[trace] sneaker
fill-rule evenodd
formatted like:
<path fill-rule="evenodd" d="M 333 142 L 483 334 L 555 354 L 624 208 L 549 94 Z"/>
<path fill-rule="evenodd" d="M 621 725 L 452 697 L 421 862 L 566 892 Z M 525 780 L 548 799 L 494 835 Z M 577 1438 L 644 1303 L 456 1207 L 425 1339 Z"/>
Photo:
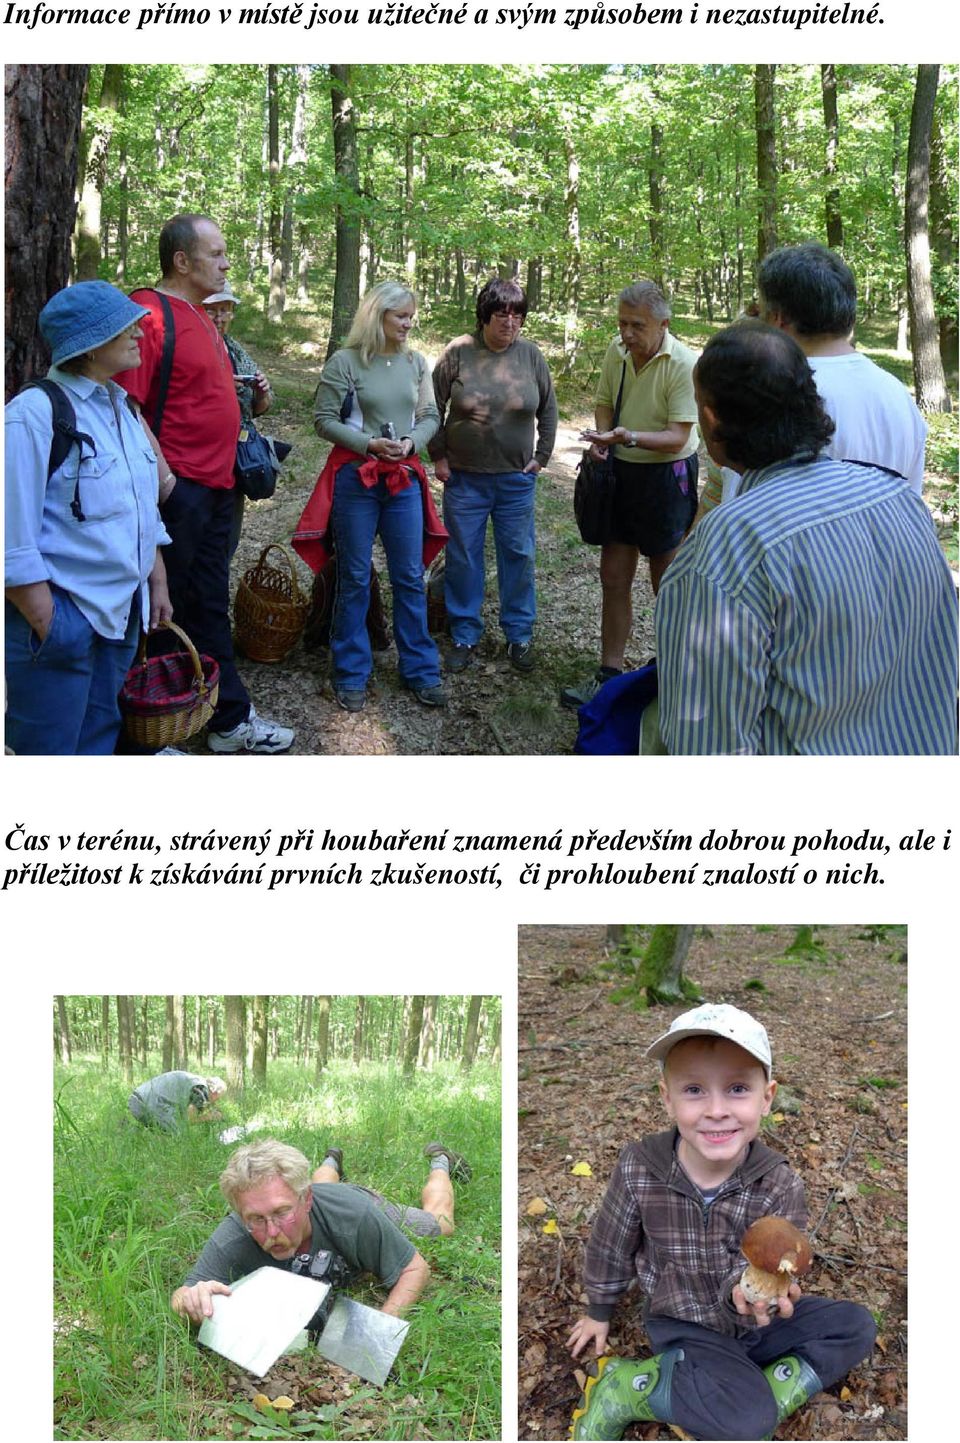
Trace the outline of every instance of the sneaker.
<path fill-rule="evenodd" d="M 447 706 L 447 697 L 441 685 L 422 687 L 413 686 L 405 684 L 414 697 L 422 704 L 429 707 L 440 708 Z"/>
<path fill-rule="evenodd" d="M 366 692 L 359 690 L 342 689 L 336 688 L 335 693 L 335 698 L 338 705 L 346 711 L 356 713 L 364 709 L 366 702 Z"/>
<path fill-rule="evenodd" d="M 454 642 L 445 659 L 445 669 L 448 673 L 455 674 L 465 671 L 473 661 L 475 654 L 475 645 L 462 644 Z"/>
<path fill-rule="evenodd" d="M 153 755 L 160 756 L 184 756 L 189 755 L 184 750 L 171 746 L 165 746 Z"/>
<path fill-rule="evenodd" d="M 507 654 L 512 666 L 521 673 L 529 673 L 534 670 L 536 662 L 532 641 L 526 642 L 511 642 L 507 648 Z"/>
<path fill-rule="evenodd" d="M 425 1147 L 423 1155 L 429 1158 L 438 1155 L 444 1155 L 448 1160 L 450 1168 L 450 1176 L 456 1180 L 463 1182 L 469 1182 L 472 1176 L 472 1168 L 463 1156 L 439 1142 L 432 1142 Z"/>
<path fill-rule="evenodd" d="M 287 752 L 295 739 L 295 731 L 258 716 L 252 704 L 247 719 L 227 732 L 209 731 L 208 736 L 208 748 L 217 753 L 230 753 L 249 752 L 257 754 L 272 754 Z"/>
<path fill-rule="evenodd" d="M 600 666 L 592 678 L 579 686 L 568 686 L 561 689 L 560 694 L 560 705 L 571 708 L 578 708 L 593 699 L 600 687 L 608 680 L 615 676 L 622 674 L 622 669 Z"/>

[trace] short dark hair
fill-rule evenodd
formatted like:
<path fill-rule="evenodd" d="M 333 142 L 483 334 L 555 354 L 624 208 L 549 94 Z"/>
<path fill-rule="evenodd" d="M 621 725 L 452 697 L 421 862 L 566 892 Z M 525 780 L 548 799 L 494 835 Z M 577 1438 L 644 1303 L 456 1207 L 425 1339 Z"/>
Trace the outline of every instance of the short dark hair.
<path fill-rule="evenodd" d="M 210 217 L 196 213 L 181 213 L 168 220 L 161 229 L 158 244 L 161 274 L 166 277 L 172 273 L 174 256 L 181 251 L 192 257 L 197 247 L 197 225 L 201 222 L 210 221 Z"/>
<path fill-rule="evenodd" d="M 716 434 L 731 460 L 753 470 L 794 455 L 804 460 L 814 460 L 834 433 L 834 423 L 824 409 L 808 361 L 794 339 L 781 330 L 749 318 L 712 336 L 696 365 L 694 373 L 698 386 L 717 418 Z"/>
<path fill-rule="evenodd" d="M 514 280 L 495 277 L 487 281 L 478 295 L 476 305 L 477 326 L 481 328 L 488 323 L 496 311 L 512 307 L 523 317 L 527 316 L 528 304 L 524 289 Z"/>
<path fill-rule="evenodd" d="M 813 242 L 779 248 L 769 253 L 759 265 L 757 284 L 766 305 L 780 311 L 801 335 L 848 336 L 853 329 L 856 318 L 856 284 L 852 271 L 840 255 L 821 244 Z"/>

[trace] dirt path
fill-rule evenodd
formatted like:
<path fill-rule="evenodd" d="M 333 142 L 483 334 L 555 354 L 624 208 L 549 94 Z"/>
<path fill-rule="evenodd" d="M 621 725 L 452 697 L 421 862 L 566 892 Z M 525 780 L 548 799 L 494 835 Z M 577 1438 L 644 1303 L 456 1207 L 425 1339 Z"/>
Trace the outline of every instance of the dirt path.
<path fill-rule="evenodd" d="M 600 596 L 597 549 L 584 546 L 576 533 L 572 511 L 573 483 L 581 449 L 576 436 L 589 419 L 586 415 L 562 424 L 551 465 L 537 482 L 538 581 L 537 670 L 523 677 L 510 667 L 496 616 L 496 576 L 492 545 L 488 536 L 486 630 L 475 664 L 464 674 L 446 680 L 449 704 L 443 711 L 424 708 L 399 687 L 395 647 L 376 655 L 367 709 L 357 715 L 348 714 L 336 706 L 329 682 L 329 653 L 305 651 L 300 643 L 281 664 L 265 665 L 241 660 L 241 673 L 259 710 L 297 728 L 294 754 L 427 755 L 486 754 L 550 755 L 570 752 L 576 735 L 576 715 L 557 705 L 560 686 L 591 674 L 598 657 Z M 289 542 L 326 450 L 303 427 L 301 409 L 297 425 L 285 424 L 283 415 L 271 419 L 278 434 L 298 441 L 298 456 L 272 500 L 248 506 L 243 533 L 233 569 L 232 590 L 269 542 Z M 637 665 L 652 653 L 653 597 L 644 574 L 635 585 L 635 637 L 632 653 Z M 384 583 L 387 574 L 378 543 L 374 557 Z M 310 571 L 298 562 L 300 581 L 309 589 Z M 434 487 L 439 508 L 441 487 Z"/>
<path fill-rule="evenodd" d="M 852 1297 L 868 1306 L 878 1319 L 880 1339 L 873 1358 L 848 1377 L 845 1392 L 824 1393 L 779 1428 L 776 1437 L 787 1439 L 898 1439 L 906 1437 L 906 964 L 904 935 L 853 927 L 818 928 L 823 957 L 784 962 L 794 928 L 726 927 L 698 929 L 685 970 L 710 1000 L 727 1001 L 758 1014 L 770 1033 L 781 1094 L 764 1140 L 787 1156 L 805 1180 L 811 1228 L 816 1224 L 816 1260 L 806 1288 L 823 1296 Z M 583 1247 L 620 1149 L 629 1140 L 667 1125 L 656 1092 L 654 1067 L 643 1059 L 643 1049 L 683 1007 L 639 1013 L 608 998 L 623 979 L 604 951 L 604 927 L 524 927 L 520 934 L 519 1088 L 519 1386 L 521 1438 L 564 1438 L 580 1390 L 563 1342 L 586 1301 L 581 1284 Z M 620 1305 L 609 1340 L 612 1353 L 636 1357 L 648 1352 L 636 1302 Z M 669 1431 L 651 1423 L 628 1431 L 627 1437 L 668 1439 Z M 535 1217 L 526 1212 L 534 1198 L 546 1202 L 548 1211 Z M 591 1178 L 571 1175 L 577 1161 L 590 1163 Z M 549 1219 L 556 1219 L 556 1235 L 542 1231 Z"/>

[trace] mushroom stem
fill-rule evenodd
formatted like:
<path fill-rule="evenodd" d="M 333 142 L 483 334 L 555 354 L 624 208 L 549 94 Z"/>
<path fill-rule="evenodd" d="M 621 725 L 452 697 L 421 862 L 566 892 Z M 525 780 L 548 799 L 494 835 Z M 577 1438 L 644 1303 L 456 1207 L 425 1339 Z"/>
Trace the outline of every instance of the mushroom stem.
<path fill-rule="evenodd" d="M 741 1275 L 740 1285 L 746 1301 L 751 1304 L 763 1301 L 769 1304 L 787 1295 L 791 1281 L 791 1272 L 786 1269 L 772 1274 L 749 1263 Z"/>

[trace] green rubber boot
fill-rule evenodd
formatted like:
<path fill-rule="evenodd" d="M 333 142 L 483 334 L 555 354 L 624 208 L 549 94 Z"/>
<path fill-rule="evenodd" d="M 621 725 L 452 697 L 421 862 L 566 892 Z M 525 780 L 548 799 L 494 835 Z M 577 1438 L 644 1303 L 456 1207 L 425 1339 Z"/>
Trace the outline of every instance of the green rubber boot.
<path fill-rule="evenodd" d="M 778 1412 L 778 1424 L 798 1409 L 822 1388 L 821 1380 L 807 1361 L 794 1355 L 788 1355 L 776 1360 L 765 1367 L 763 1371 L 776 1401 Z"/>
<path fill-rule="evenodd" d="M 588 1376 L 585 1389 L 574 1412 L 570 1433 L 571 1438 L 587 1440 L 620 1440 L 630 1421 L 651 1419 L 669 1422 L 672 1373 L 675 1365 L 684 1355 L 682 1349 L 671 1349 L 657 1356 L 640 1361 L 606 1356 L 598 1359 L 596 1376 Z"/>

